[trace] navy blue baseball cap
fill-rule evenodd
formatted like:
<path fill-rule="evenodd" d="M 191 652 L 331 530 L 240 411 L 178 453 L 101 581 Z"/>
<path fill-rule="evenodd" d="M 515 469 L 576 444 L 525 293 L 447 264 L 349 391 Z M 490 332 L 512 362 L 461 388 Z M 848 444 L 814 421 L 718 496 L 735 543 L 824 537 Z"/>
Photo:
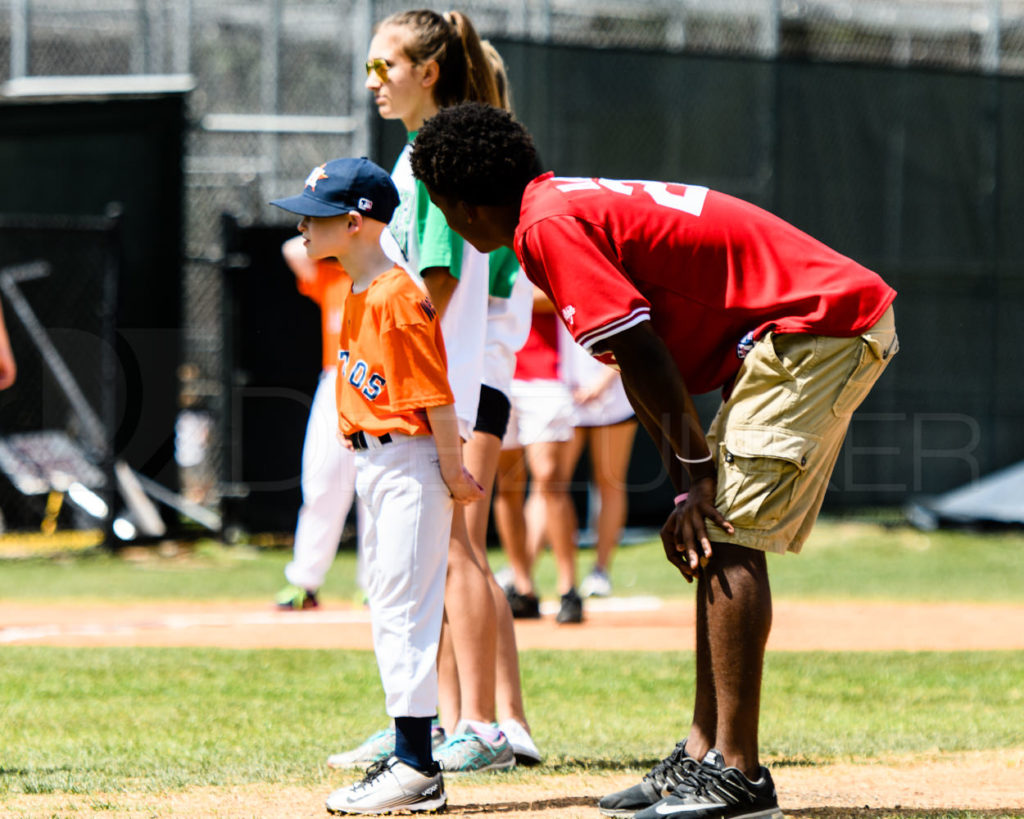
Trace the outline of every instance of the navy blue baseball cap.
<path fill-rule="evenodd" d="M 388 173 L 366 158 L 337 158 L 313 169 L 307 178 L 302 193 L 295 196 L 273 200 L 269 203 L 298 215 L 314 217 L 331 217 L 355 211 L 387 224 L 399 203 L 399 195 Z"/>

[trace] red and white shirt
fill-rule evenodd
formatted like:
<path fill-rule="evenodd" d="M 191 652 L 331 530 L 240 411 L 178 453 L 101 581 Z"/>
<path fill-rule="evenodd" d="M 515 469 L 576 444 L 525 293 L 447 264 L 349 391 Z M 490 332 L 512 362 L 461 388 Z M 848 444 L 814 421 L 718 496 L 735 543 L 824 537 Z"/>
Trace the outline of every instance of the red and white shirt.
<path fill-rule="evenodd" d="M 872 327 L 897 295 L 878 275 L 755 205 L 704 187 L 664 182 L 555 177 L 550 172 L 532 181 L 525 190 L 513 247 L 528 277 L 548 295 L 574 339 L 586 349 L 643 321 L 650 320 L 657 335 L 665 341 L 690 392 L 699 393 L 730 385 L 741 364 L 736 345 L 750 332 L 755 339 L 769 331 L 853 338 Z"/>

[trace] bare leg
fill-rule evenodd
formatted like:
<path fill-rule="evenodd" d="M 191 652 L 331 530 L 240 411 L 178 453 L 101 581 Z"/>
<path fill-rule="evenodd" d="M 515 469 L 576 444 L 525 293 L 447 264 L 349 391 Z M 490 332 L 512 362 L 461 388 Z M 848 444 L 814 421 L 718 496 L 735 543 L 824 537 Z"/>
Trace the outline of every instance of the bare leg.
<path fill-rule="evenodd" d="M 437 663 L 438 669 L 439 715 L 441 724 L 447 735 L 452 736 L 460 717 L 461 703 L 458 672 L 447 616 L 442 624 Z"/>
<path fill-rule="evenodd" d="M 524 514 L 526 529 L 526 553 L 532 578 L 533 569 L 543 552 L 549 545 L 547 526 L 547 510 L 546 505 L 539 492 L 537 487 L 534 483 L 530 488 L 524 504 Z"/>
<path fill-rule="evenodd" d="M 530 474 L 540 502 L 544 511 L 546 533 L 554 554 L 558 578 L 558 593 L 563 595 L 576 585 L 576 517 L 568 489 L 572 473 L 567 474 L 568 462 L 568 442 L 540 442 L 527 445 L 526 454 Z"/>
<path fill-rule="evenodd" d="M 497 637 L 496 700 L 497 713 L 500 719 L 514 719 L 521 724 L 529 731 L 529 723 L 526 717 L 522 693 L 520 668 L 512 612 L 503 590 L 491 573 L 491 585 L 496 607 L 498 632 Z"/>
<path fill-rule="evenodd" d="M 597 524 L 596 567 L 607 574 L 624 527 L 627 514 L 627 497 L 626 476 L 630 460 L 637 424 L 635 421 L 588 429 L 593 477 L 599 493 L 600 505 Z"/>
<path fill-rule="evenodd" d="M 496 614 L 488 580 L 489 570 L 478 561 L 470 544 L 464 511 L 465 507 L 456 506 L 453 516 L 445 600 L 445 610 L 458 670 L 460 698 L 459 718 L 489 723 L 495 721 Z"/>
<path fill-rule="evenodd" d="M 571 480 L 577 465 L 583 453 L 587 446 L 592 428 L 584 427 L 575 427 L 572 439 L 565 443 L 562 456 L 564 459 L 564 473 Z"/>
<path fill-rule="evenodd" d="M 687 753 L 695 759 L 702 759 L 711 748 L 715 747 L 717 724 L 717 706 L 711 664 L 711 651 L 709 641 L 707 607 L 706 596 L 703 589 L 704 579 L 702 576 L 698 581 L 696 597 L 696 665 L 695 696 L 693 720 L 687 740 Z"/>
<path fill-rule="evenodd" d="M 514 575 L 516 589 L 523 594 L 534 594 L 532 575 L 532 563 L 527 552 L 526 522 L 524 509 L 527 475 L 523 449 L 503 450 L 499 455 L 497 484 L 494 497 L 493 510 L 499 539 Z"/>
<path fill-rule="evenodd" d="M 700 757 L 712 746 L 721 751 L 727 765 L 736 767 L 750 778 L 757 778 L 759 769 L 758 740 L 761 684 L 765 649 L 772 621 L 771 597 L 765 553 L 732 544 L 714 543 L 711 561 L 698 580 L 698 664 L 694 719 L 687 750 Z M 701 603 L 705 612 L 707 645 L 710 669 L 702 669 L 701 648 Z M 711 707 L 707 691 L 708 675 L 713 686 L 714 730 L 710 729 Z"/>
<path fill-rule="evenodd" d="M 492 494 L 501 453 L 501 440 L 495 436 L 488 433 L 476 431 L 472 439 L 466 442 L 463 449 L 463 455 L 465 466 L 483 487 L 485 492 L 484 498 L 466 507 L 466 520 L 470 541 L 478 557 L 486 564 L 486 542 Z"/>
<path fill-rule="evenodd" d="M 464 448 L 465 465 L 484 487 L 486 493 L 485 498 L 467 508 L 467 522 L 470 542 L 479 562 L 485 567 L 496 616 L 496 646 L 497 658 L 495 687 L 497 713 L 504 718 L 512 717 L 528 728 L 522 697 L 518 656 L 512 613 L 506 597 L 490 569 L 487 557 L 487 532 L 491 493 L 493 488 L 501 450 L 501 440 L 493 435 L 477 431 Z"/>

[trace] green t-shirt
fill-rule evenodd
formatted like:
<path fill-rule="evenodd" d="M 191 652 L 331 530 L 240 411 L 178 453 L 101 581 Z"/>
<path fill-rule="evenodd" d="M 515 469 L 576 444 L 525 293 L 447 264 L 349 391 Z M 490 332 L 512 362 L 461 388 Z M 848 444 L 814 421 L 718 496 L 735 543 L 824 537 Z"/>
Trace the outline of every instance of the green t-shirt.
<path fill-rule="evenodd" d="M 520 270 L 518 261 L 513 251 L 506 247 L 501 247 L 489 254 L 489 296 L 500 298 L 509 298 Z"/>

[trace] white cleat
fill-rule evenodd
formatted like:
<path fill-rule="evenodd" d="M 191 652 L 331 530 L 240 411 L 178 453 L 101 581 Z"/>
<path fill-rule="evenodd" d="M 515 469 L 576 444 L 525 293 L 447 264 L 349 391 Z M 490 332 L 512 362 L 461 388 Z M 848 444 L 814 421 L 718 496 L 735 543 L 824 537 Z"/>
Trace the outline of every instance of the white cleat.
<path fill-rule="evenodd" d="M 334 791 L 326 801 L 327 812 L 334 814 L 352 814 L 375 815 L 405 812 L 433 812 L 445 809 L 447 799 L 442 776 L 440 770 L 433 774 L 425 774 L 410 766 L 395 756 L 391 755 L 371 766 L 362 780 L 350 786 Z"/>

